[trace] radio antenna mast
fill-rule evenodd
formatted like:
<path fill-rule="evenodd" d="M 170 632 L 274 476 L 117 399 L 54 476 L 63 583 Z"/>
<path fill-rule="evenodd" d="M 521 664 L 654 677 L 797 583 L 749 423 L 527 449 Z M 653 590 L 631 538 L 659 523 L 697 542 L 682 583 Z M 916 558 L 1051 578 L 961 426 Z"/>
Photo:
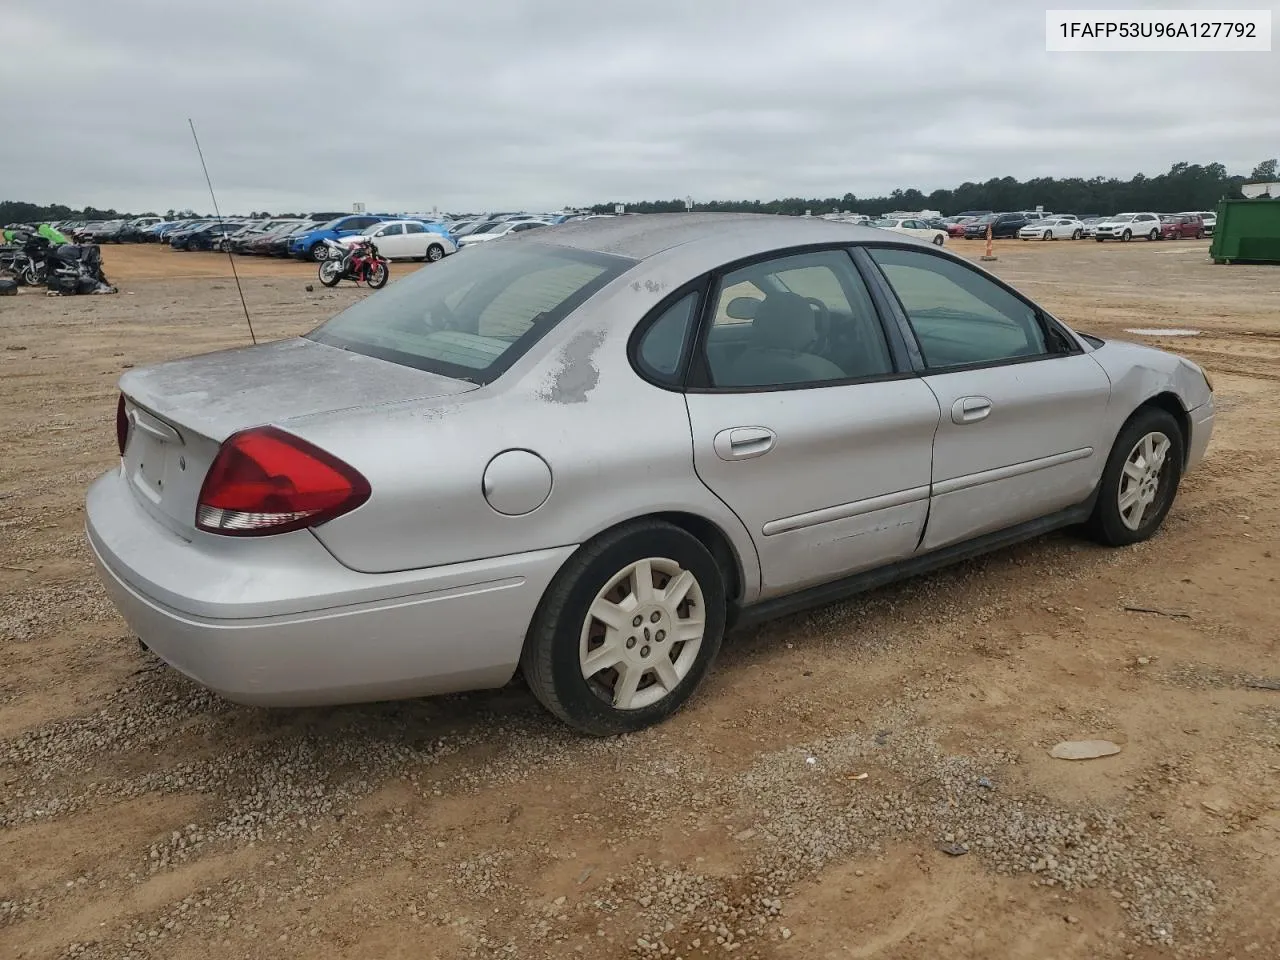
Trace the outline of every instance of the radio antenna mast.
<path fill-rule="evenodd" d="M 189 118 L 189 124 L 210 193 L 217 220 L 220 226 L 223 221 L 218 206 L 214 190 L 198 139 L 193 121 Z M 256 338 L 232 253 L 228 246 L 226 251 L 242 306 L 252 342 L 256 346 Z"/>

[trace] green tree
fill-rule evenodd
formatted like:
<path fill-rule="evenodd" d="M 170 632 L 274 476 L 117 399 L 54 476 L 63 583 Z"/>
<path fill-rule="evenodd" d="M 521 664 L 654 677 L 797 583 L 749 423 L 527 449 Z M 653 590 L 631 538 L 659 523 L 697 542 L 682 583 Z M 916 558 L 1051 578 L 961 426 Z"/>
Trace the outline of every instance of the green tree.
<path fill-rule="evenodd" d="M 1277 167 L 1280 166 L 1280 162 L 1276 159 L 1269 159 L 1263 161 L 1256 166 L 1249 177 L 1249 181 L 1258 182 L 1264 182 L 1275 181 L 1277 178 Z"/>

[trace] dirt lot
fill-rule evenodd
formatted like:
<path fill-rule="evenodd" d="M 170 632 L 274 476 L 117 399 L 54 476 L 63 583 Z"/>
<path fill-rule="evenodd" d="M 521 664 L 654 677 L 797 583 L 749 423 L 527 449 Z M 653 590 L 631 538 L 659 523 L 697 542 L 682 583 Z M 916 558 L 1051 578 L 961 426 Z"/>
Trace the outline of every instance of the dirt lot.
<path fill-rule="evenodd" d="M 0 912 L 0 958 L 424 957 L 1067 958 L 1280 957 L 1280 732 L 1277 475 L 1280 452 L 1280 269 L 1211 266 L 1203 242 L 1120 244 L 999 242 L 994 269 L 1079 328 L 1114 337 L 1128 327 L 1195 326 L 1203 335 L 1173 342 L 1212 372 L 1222 415 L 1207 463 L 1189 478 L 1161 535 L 1140 547 L 1109 552 L 1068 533 L 731 638 L 703 694 L 661 729 L 604 743 L 574 738 L 548 719 L 519 685 L 489 694 L 331 710 L 265 711 L 224 704 L 143 655 L 98 587 L 81 534 L 84 487 L 115 462 L 114 383 L 123 367 L 245 342 L 244 318 L 223 256 L 108 246 L 104 262 L 120 296 L 0 299 Z M 307 292 L 312 266 L 239 260 L 259 339 L 300 333 L 359 295 L 352 287 Z M 1057 740 L 1108 737 L 1124 747 L 1118 756 L 1077 764 L 1048 757 Z"/>

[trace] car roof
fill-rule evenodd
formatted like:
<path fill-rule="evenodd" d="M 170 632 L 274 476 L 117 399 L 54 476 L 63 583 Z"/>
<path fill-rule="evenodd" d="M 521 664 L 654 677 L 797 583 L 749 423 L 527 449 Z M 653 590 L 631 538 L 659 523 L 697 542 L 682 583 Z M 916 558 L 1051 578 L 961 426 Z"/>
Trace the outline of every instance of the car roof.
<path fill-rule="evenodd" d="M 884 232 L 877 228 L 817 218 L 759 214 L 717 213 L 673 213 L 636 215 L 566 222 L 549 231 L 530 231 L 518 241 L 556 245 L 624 257 L 641 261 L 674 247 L 712 244 L 732 235 L 745 256 L 791 246 L 825 243 L 884 241 Z"/>

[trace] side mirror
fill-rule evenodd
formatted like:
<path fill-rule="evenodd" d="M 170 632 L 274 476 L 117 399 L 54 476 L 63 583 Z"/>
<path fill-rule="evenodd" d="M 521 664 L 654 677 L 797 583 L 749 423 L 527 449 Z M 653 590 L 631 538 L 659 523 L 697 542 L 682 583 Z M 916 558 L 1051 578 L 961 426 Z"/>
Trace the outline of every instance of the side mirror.
<path fill-rule="evenodd" d="M 749 320 L 755 317 L 760 301 L 754 298 L 744 296 L 732 299 L 726 306 L 726 315 L 732 319 L 743 320 Z"/>

